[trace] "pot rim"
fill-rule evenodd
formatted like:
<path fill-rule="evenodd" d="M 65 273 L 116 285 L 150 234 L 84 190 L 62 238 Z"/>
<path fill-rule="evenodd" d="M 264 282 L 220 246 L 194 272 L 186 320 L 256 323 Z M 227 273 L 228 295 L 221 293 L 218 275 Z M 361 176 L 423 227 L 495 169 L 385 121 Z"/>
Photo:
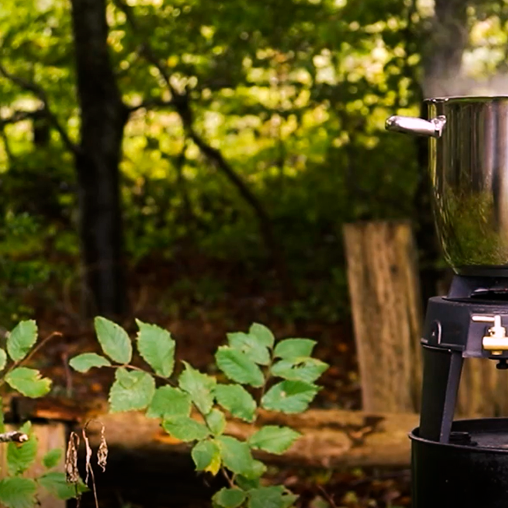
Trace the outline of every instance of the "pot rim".
<path fill-rule="evenodd" d="M 437 104 L 453 102 L 475 103 L 480 102 L 497 102 L 508 101 L 508 95 L 471 95 L 467 96 L 450 96 L 436 97 L 428 98 L 424 99 L 424 103 L 433 104 Z"/>

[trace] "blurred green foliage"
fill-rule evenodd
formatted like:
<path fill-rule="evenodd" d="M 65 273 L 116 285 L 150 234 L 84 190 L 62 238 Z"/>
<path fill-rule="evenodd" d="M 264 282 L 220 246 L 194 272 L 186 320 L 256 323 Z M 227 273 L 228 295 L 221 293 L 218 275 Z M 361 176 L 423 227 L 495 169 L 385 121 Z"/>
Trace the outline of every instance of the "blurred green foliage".
<path fill-rule="evenodd" d="M 196 145 L 186 136 L 179 117 L 170 106 L 160 106 L 171 99 L 159 71 L 143 57 L 146 40 L 158 59 L 170 70 L 172 87 L 188 94 L 194 113 L 194 128 L 208 144 L 217 149 L 258 198 L 272 222 L 296 290 L 295 301 L 277 312 L 295 319 L 313 317 L 335 321 L 347 310 L 341 231 L 343 222 L 384 218 L 416 218 L 413 202 L 422 169 L 418 167 L 416 143 L 410 138 L 384 132 L 384 119 L 394 113 L 419 115 L 421 54 L 432 13 L 432 2 L 403 0 L 270 0 L 266 3 L 241 0 L 130 0 L 136 31 L 117 2 L 108 4 L 109 42 L 115 71 L 125 102 L 132 107 L 146 103 L 131 115 L 125 134 L 122 167 L 126 247 L 131 268 L 152 263 L 184 264 L 180 282 L 168 281 L 172 294 L 196 292 L 213 302 L 228 290 L 227 277 L 251 278 L 254 290 L 273 290 L 275 283 L 253 212 L 224 174 L 206 160 Z M 34 115 L 20 122 L 19 113 L 43 108 L 40 91 L 61 126 L 76 140 L 80 118 L 77 103 L 69 4 L 68 0 L 4 0 L 0 8 L 0 61 L 11 77 L 0 76 L 0 192 L 6 198 L 0 204 L 0 257 L 3 292 L 15 287 L 43 287 L 52 273 L 75 272 L 80 249 L 75 231 L 76 187 L 72 158 L 56 129 Z M 495 20 L 494 27 L 474 32 L 476 46 L 483 47 L 486 39 L 496 46 L 482 61 L 498 66 L 496 48 L 506 44 L 492 36 L 503 32 L 506 3 L 495 9 L 494 2 L 483 2 L 469 13 L 483 23 Z M 227 265 L 233 268 L 203 274 L 203 257 L 210 267 Z"/>

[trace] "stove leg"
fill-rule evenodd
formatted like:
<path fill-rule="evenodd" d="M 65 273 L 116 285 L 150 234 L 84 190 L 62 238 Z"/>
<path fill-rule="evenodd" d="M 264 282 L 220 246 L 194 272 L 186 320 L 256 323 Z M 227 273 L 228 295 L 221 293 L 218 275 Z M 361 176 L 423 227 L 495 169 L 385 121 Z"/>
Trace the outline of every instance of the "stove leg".
<path fill-rule="evenodd" d="M 447 443 L 449 440 L 456 402 L 463 362 L 462 353 L 458 352 L 423 346 L 423 359 L 424 365 L 420 427 L 419 436 L 425 439 Z"/>

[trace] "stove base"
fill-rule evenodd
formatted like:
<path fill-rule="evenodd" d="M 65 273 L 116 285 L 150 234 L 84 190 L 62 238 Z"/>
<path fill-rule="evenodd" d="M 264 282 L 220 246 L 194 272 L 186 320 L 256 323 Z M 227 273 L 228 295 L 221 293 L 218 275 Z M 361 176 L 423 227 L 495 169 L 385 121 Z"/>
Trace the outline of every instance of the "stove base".
<path fill-rule="evenodd" d="M 508 418 L 487 419 L 465 420 L 453 422 L 449 443 L 440 443 L 419 437 L 419 427 L 410 434 L 412 442 L 412 508 L 508 508 Z"/>

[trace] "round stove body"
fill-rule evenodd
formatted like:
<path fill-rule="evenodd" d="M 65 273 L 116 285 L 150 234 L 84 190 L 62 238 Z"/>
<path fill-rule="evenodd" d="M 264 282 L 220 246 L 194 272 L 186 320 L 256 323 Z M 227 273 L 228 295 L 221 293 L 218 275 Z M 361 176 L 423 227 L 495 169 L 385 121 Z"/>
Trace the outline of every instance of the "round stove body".
<path fill-rule="evenodd" d="M 412 442 L 412 508 L 508 508 L 508 418 L 489 419 L 465 420 L 453 422 L 449 443 L 443 443 L 424 439 L 419 436 L 419 427 L 410 434 Z"/>

